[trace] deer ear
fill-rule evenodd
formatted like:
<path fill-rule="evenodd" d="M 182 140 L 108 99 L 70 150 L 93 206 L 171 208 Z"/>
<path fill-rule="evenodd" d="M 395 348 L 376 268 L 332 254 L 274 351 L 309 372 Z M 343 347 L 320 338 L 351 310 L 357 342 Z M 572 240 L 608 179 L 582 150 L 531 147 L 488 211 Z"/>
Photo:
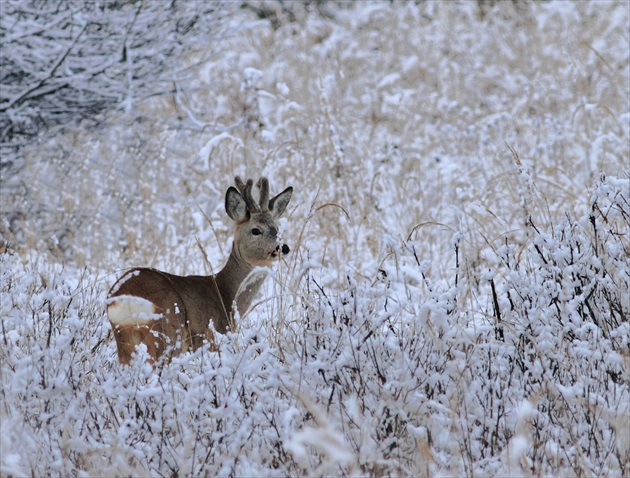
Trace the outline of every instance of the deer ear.
<path fill-rule="evenodd" d="M 293 188 L 289 187 L 282 192 L 277 195 L 269 201 L 269 209 L 272 213 L 274 217 L 279 217 L 285 210 L 292 196 Z"/>
<path fill-rule="evenodd" d="M 225 200 L 225 208 L 229 217 L 238 223 L 243 222 L 249 219 L 249 214 L 245 200 L 235 187 L 229 187 L 226 193 Z"/>

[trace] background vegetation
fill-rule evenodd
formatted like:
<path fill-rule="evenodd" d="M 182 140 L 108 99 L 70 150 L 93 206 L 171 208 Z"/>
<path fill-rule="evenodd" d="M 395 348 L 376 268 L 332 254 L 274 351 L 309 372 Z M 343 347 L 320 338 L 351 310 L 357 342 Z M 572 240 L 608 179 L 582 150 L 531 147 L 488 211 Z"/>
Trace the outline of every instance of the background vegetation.
<path fill-rule="evenodd" d="M 355 2 L 164 3 L 151 1 L 45 5 L 2 2 L 2 184 L 0 189 L 1 389 L 0 472 L 4 475 L 321 476 L 325 475 L 416 476 L 624 476 L 630 474 L 630 47 L 627 2 Z M 238 332 L 222 337 L 221 354 L 202 349 L 154 372 L 139 359 L 132 368 L 119 366 L 103 304 L 108 288 L 125 268 L 142 264 L 181 274 L 208 273 L 221 267 L 231 246 L 231 225 L 223 209 L 223 196 L 234 175 L 270 177 L 273 192 L 292 184 L 296 190 L 284 224 L 284 238 L 293 253 L 275 267 L 254 307 L 241 321 Z"/>

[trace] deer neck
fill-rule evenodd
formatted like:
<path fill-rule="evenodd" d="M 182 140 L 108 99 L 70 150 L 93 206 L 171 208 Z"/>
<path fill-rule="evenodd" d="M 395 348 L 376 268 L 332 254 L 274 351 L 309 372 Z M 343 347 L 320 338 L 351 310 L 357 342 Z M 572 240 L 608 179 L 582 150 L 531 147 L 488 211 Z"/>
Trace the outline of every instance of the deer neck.
<path fill-rule="evenodd" d="M 253 299 L 261 287 L 266 275 L 261 274 L 256 277 L 247 278 L 253 268 L 241 258 L 234 245 L 228 260 L 222 270 L 216 274 L 215 280 L 220 290 L 224 306 L 228 316 L 228 322 L 226 326 L 232 322 L 234 315 L 232 308 L 235 301 L 239 315 L 242 316 L 248 309 Z M 241 287 L 246 278 L 246 284 Z"/>

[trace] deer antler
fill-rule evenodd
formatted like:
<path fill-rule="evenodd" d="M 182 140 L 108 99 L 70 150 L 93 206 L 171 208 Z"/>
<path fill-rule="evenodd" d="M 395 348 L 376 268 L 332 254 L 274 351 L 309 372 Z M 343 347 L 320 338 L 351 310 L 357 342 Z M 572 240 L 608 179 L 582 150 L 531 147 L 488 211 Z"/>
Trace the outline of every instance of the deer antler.
<path fill-rule="evenodd" d="M 239 176 L 235 177 L 235 182 L 238 189 L 245 201 L 247 208 L 250 213 L 269 211 L 269 182 L 267 178 L 261 177 L 256 184 L 257 187 L 260 191 L 260 195 L 258 205 L 255 201 L 252 195 L 253 181 L 252 179 L 248 179 L 246 184 Z"/>
<path fill-rule="evenodd" d="M 241 195 L 245 201 L 247 208 L 250 213 L 260 212 L 261 208 L 257 205 L 252 195 L 253 180 L 249 178 L 245 184 L 240 177 L 236 176 L 235 179 L 235 183 Z"/>
<path fill-rule="evenodd" d="M 261 211 L 265 212 L 269 210 L 269 182 L 267 178 L 261 177 L 257 183 L 257 186 L 260 190 L 260 196 L 259 203 Z"/>

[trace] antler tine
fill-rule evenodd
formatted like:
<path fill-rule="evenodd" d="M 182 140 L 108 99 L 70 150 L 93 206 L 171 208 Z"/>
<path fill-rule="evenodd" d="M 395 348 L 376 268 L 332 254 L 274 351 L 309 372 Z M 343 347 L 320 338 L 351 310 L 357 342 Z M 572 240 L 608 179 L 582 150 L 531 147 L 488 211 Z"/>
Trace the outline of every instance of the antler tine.
<path fill-rule="evenodd" d="M 260 195 L 259 204 L 262 212 L 269 211 L 269 182 L 267 178 L 261 177 L 257 183 L 257 186 L 260 190 Z"/>
<path fill-rule="evenodd" d="M 236 176 L 234 180 L 237 187 L 237 188 L 241 194 L 244 194 L 245 188 L 246 186 L 242 179 L 238 176 Z"/>
<path fill-rule="evenodd" d="M 235 181 L 236 185 L 245 201 L 247 208 L 249 212 L 259 212 L 260 210 L 259 206 L 255 202 L 252 196 L 253 180 L 248 178 L 247 183 L 243 182 L 240 177 L 236 176 Z"/>

